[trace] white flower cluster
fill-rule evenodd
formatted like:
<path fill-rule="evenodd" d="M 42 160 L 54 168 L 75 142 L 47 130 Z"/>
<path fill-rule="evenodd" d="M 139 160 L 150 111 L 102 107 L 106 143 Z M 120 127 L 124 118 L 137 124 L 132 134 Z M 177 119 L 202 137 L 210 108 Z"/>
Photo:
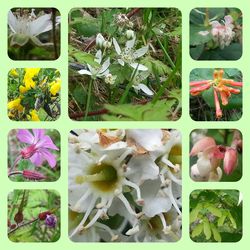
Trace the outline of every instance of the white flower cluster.
<path fill-rule="evenodd" d="M 106 129 L 98 130 L 74 130 L 69 137 L 69 236 L 71 240 L 79 242 L 118 241 L 129 242 L 176 241 L 180 239 L 181 235 L 181 136 L 177 130 L 146 129 L 133 129 L 129 130 L 117 129 L 110 130 Z"/>
<path fill-rule="evenodd" d="M 231 43 L 235 35 L 235 33 L 233 30 L 234 27 L 233 22 L 233 18 L 229 15 L 228 15 L 224 17 L 224 20 L 222 25 L 219 21 L 214 21 L 210 22 L 212 28 L 210 32 L 206 31 L 200 31 L 199 34 L 205 36 L 211 33 L 213 40 L 220 48 L 220 49 L 224 49 L 224 47 L 229 46 Z"/>

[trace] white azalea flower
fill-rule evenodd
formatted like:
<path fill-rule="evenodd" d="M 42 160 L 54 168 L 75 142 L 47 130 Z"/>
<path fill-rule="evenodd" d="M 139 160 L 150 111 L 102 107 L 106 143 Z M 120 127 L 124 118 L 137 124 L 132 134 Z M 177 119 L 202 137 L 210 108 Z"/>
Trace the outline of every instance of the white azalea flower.
<path fill-rule="evenodd" d="M 102 78 L 109 74 L 109 69 L 108 69 L 110 65 L 110 58 L 106 59 L 106 60 L 101 66 L 102 59 L 102 51 L 100 50 L 98 50 L 95 56 L 95 57 L 94 61 L 100 65 L 100 66 L 92 66 L 88 64 L 87 63 L 88 69 L 89 70 L 83 69 L 78 71 L 79 74 L 84 75 L 88 75 L 92 77 L 94 79 L 98 78 Z"/>
<path fill-rule="evenodd" d="M 37 37 L 39 35 L 48 31 L 52 30 L 53 26 L 51 18 L 52 14 L 45 14 L 37 18 L 34 12 L 34 9 L 32 9 L 31 13 L 22 15 L 23 16 L 15 16 L 10 10 L 8 13 L 8 24 L 12 33 L 10 36 L 11 38 L 11 45 L 19 44 L 17 45 L 21 46 L 25 45 L 31 38 L 31 41 L 40 46 L 43 45 Z M 57 26 L 60 22 L 60 17 L 56 17 L 56 24 Z"/>
<path fill-rule="evenodd" d="M 147 71 L 148 69 L 147 67 L 141 64 L 135 62 L 136 60 L 144 55 L 148 52 L 148 46 L 145 46 L 137 50 L 134 50 L 135 40 L 136 42 L 136 38 L 135 36 L 132 40 L 128 40 L 125 45 L 125 48 L 122 50 L 119 45 L 116 39 L 114 38 L 113 37 L 113 42 L 116 52 L 118 55 L 119 56 L 118 63 L 123 66 L 128 63 L 131 67 L 140 71 Z"/>

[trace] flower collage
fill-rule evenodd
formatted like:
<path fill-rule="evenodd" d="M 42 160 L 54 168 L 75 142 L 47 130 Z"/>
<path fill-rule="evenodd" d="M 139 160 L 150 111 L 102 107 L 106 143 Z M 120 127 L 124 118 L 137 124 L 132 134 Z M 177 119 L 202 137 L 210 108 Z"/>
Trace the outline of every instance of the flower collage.
<path fill-rule="evenodd" d="M 244 83 L 248 77 L 247 64 L 242 62 L 246 55 L 247 19 L 243 13 L 245 5 L 241 3 L 216 4 L 215 0 L 209 6 L 190 0 L 190 6 L 179 1 L 169 3 L 157 0 L 153 7 L 142 7 L 138 0 L 131 7 L 124 3 L 116 4 L 111 0 L 100 4 L 77 0 L 65 3 L 45 0 L 41 6 L 28 0 L 4 8 L 6 30 L 5 66 L 5 87 L 0 95 L 4 103 L 0 118 L 3 128 L 0 136 L 7 138 L 1 147 L 5 171 L 3 185 L 7 225 L 4 229 L 8 244 L 23 243 L 54 243 L 42 245 L 49 249 L 53 247 L 68 248 L 86 247 L 86 243 L 97 243 L 93 249 L 104 243 L 136 243 L 140 247 L 146 243 L 187 244 L 190 248 L 200 243 L 213 243 L 222 248 L 222 242 L 244 244 L 247 216 L 243 208 L 247 202 L 244 183 L 247 173 L 244 148 L 249 140 L 245 103 L 248 93 Z"/>

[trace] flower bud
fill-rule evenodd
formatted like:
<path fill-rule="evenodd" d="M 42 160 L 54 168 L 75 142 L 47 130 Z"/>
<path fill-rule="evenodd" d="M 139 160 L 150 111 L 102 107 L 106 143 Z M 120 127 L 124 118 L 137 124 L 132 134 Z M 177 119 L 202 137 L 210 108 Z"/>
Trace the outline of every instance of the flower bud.
<path fill-rule="evenodd" d="M 103 43 L 105 42 L 104 36 L 103 38 L 102 34 L 98 33 L 96 39 L 96 47 L 98 48 L 102 48 L 103 47 Z"/>
<path fill-rule="evenodd" d="M 22 211 L 18 211 L 15 215 L 14 217 L 14 221 L 18 224 L 22 222 L 24 217 Z"/>
<path fill-rule="evenodd" d="M 49 211 L 44 211 L 46 212 L 41 212 L 38 216 L 39 220 L 45 220 L 47 217 L 47 215 L 51 215 L 51 212 Z"/>
<path fill-rule="evenodd" d="M 41 173 L 37 171 L 31 170 L 23 170 L 22 174 L 24 178 L 31 180 L 42 180 L 47 178 Z"/>
<path fill-rule="evenodd" d="M 233 148 L 228 147 L 226 150 L 224 160 L 224 170 L 227 175 L 229 175 L 234 171 L 237 166 L 237 162 L 238 158 L 237 154 L 237 150 Z"/>
<path fill-rule="evenodd" d="M 132 40 L 135 36 L 135 34 L 133 30 L 127 30 L 126 33 L 126 37 L 128 40 Z"/>
<path fill-rule="evenodd" d="M 51 228 L 55 228 L 57 221 L 57 217 L 53 214 L 48 215 L 50 214 L 46 215 L 45 223 L 46 225 L 47 226 Z"/>
<path fill-rule="evenodd" d="M 211 149 L 216 147 L 216 143 L 214 139 L 211 137 L 204 137 L 198 141 L 194 144 L 190 153 L 190 156 L 194 156 L 198 154 L 200 152 L 202 152 L 209 149 L 210 147 Z"/>
<path fill-rule="evenodd" d="M 108 41 L 104 41 L 102 44 L 102 47 L 106 48 L 110 48 L 112 45 L 112 43 Z"/>

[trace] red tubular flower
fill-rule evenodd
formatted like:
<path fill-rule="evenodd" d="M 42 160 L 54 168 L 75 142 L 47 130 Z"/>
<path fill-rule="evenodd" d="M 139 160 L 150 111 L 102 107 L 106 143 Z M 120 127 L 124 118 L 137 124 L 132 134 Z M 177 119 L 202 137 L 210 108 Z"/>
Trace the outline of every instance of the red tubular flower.
<path fill-rule="evenodd" d="M 222 117 L 222 111 L 220 107 L 220 104 L 216 90 L 214 88 L 214 99 L 216 111 L 216 118 L 219 119 Z"/>
<path fill-rule="evenodd" d="M 224 170 L 227 175 L 229 175 L 234 171 L 237 166 L 238 157 L 237 152 L 237 150 L 233 148 L 229 147 L 226 150 L 224 160 Z"/>
<path fill-rule="evenodd" d="M 222 79 L 221 83 L 223 84 L 227 84 L 232 86 L 241 87 L 243 86 L 243 83 L 241 82 L 236 82 L 230 79 Z"/>
<path fill-rule="evenodd" d="M 209 89 L 211 85 L 209 84 L 211 83 L 208 83 L 202 86 L 195 87 L 190 90 L 190 94 L 192 95 L 192 93 L 202 92 L 203 91 Z"/>
<path fill-rule="evenodd" d="M 199 81 L 196 81 L 190 82 L 190 87 L 198 86 L 201 85 L 206 84 L 212 81 L 210 80 L 203 80 Z"/>
<path fill-rule="evenodd" d="M 224 106 L 228 104 L 228 97 L 229 97 L 226 92 L 222 91 L 218 92 L 220 93 L 221 101 L 222 101 L 222 105 L 224 105 Z"/>

